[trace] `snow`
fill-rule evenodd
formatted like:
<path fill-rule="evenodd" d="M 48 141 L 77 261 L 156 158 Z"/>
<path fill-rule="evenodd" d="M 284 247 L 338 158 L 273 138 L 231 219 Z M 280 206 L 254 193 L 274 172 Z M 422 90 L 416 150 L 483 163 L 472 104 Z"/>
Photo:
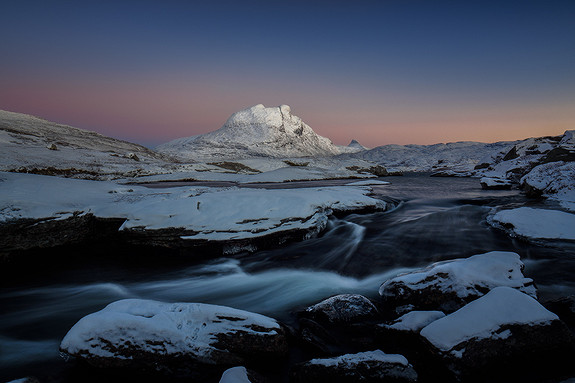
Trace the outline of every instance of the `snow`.
<path fill-rule="evenodd" d="M 262 103 L 233 114 L 220 129 L 209 133 L 196 136 L 178 139 L 161 145 L 156 148 L 159 152 L 174 155 L 180 158 L 202 160 L 209 158 L 243 158 L 257 156 L 284 157 L 329 156 L 341 153 L 339 148 L 328 139 L 318 135 L 298 117 L 291 114 L 291 108 L 285 104 L 278 107 L 265 107 Z"/>
<path fill-rule="evenodd" d="M 63 219 L 72 214 L 90 214 L 103 218 L 126 218 L 121 230 L 138 228 L 145 229 L 181 228 L 191 232 L 185 239 L 228 240 L 243 238 L 252 238 L 293 229 L 301 229 L 316 232 L 324 228 L 328 217 L 334 210 L 342 211 L 366 208 L 385 209 L 385 202 L 369 197 L 369 188 L 344 186 L 297 189 L 243 189 L 236 187 L 219 188 L 197 187 L 179 187 L 163 189 L 152 189 L 139 186 L 126 186 L 106 181 L 91 181 L 25 174 L 0 173 L 0 222 L 24 218 L 41 219 L 46 218 Z"/>
<path fill-rule="evenodd" d="M 525 278 L 522 273 L 523 265 L 518 254 L 512 252 L 495 251 L 476 255 L 467 258 L 451 260 L 435 263 L 421 271 L 404 274 L 387 281 L 379 288 L 380 295 L 384 296 L 388 293 L 386 289 L 389 285 L 400 282 L 413 290 L 420 290 L 435 285 L 441 290 L 455 292 L 459 298 L 463 298 L 473 295 L 482 295 L 481 290 L 494 288 L 500 286 L 506 286 L 518 289 L 532 296 L 536 296 L 536 290 L 530 278 Z"/>
<path fill-rule="evenodd" d="M 536 239 L 552 239 L 575 240 L 575 214 L 555 210 L 539 209 L 528 207 L 519 207 L 521 208 L 506 210 L 501 210 L 488 219 L 489 223 L 497 227 L 502 227 L 511 230 L 514 234 L 525 237 Z"/>
<path fill-rule="evenodd" d="M 490 161 L 501 151 L 507 151 L 513 146 L 514 142 L 483 143 L 475 142 L 456 142 L 454 143 L 427 145 L 386 145 L 352 154 L 344 154 L 339 157 L 346 158 L 357 158 L 375 162 L 381 164 L 387 168 L 407 172 L 429 172 L 446 169 L 454 170 L 460 173 L 471 172 L 477 164 Z"/>
<path fill-rule="evenodd" d="M 412 311 L 406 314 L 405 314 L 396 320 L 390 325 L 381 325 L 386 328 L 393 329 L 403 331 L 418 332 L 425 327 L 436 320 L 445 317 L 444 313 L 440 311 Z"/>
<path fill-rule="evenodd" d="M 354 354 L 347 354 L 331 358 L 313 359 L 308 362 L 310 364 L 319 365 L 328 367 L 343 366 L 350 368 L 363 362 L 370 361 L 377 361 L 386 363 L 399 364 L 403 366 L 409 366 L 408 360 L 404 356 L 397 354 L 387 354 L 378 349 L 374 351 L 362 352 Z"/>
<path fill-rule="evenodd" d="M 482 177 L 480 180 L 481 185 L 485 184 L 485 186 L 489 188 L 504 187 L 511 187 L 512 183 L 509 180 L 492 177 Z"/>
<path fill-rule="evenodd" d="M 559 161 L 544 164 L 537 166 L 521 179 L 521 183 L 536 189 L 542 192 L 543 196 L 559 201 L 563 207 L 569 210 L 574 210 L 575 202 L 575 162 L 566 162 Z"/>
<path fill-rule="evenodd" d="M 507 337 L 511 333 L 498 331 L 502 326 L 515 324 L 526 325 L 539 325 L 546 324 L 554 320 L 558 320 L 557 316 L 546 309 L 533 298 L 512 288 L 504 286 L 495 288 L 484 296 L 468 304 L 457 311 L 426 326 L 420 333 L 425 338 L 441 351 L 449 351 L 463 342 L 473 339 L 480 339 L 496 337 L 502 338 Z"/>
<path fill-rule="evenodd" d="M 251 383 L 248 377 L 246 368 L 242 366 L 239 366 L 228 369 L 223 373 L 219 383 Z"/>
<path fill-rule="evenodd" d="M 247 333 L 276 335 L 281 326 L 273 319 L 257 314 L 222 306 L 196 303 L 167 303 L 137 299 L 126 299 L 109 304 L 102 310 L 84 317 L 73 326 L 61 342 L 60 348 L 71 355 L 80 355 L 85 354 L 98 357 L 121 359 L 131 359 L 129 350 L 161 355 L 191 355 L 198 360 L 205 363 L 213 363 L 212 354 L 226 351 L 217 348 L 218 334 L 234 333 L 240 331 Z M 114 345 L 113 350 L 107 345 Z"/>
<path fill-rule="evenodd" d="M 116 178 L 121 176 L 151 174 L 166 172 L 173 168 L 170 159 L 142 146 L 103 136 L 99 134 L 44 120 L 33 116 L 0 110 L 0 171 L 15 170 L 23 171 L 27 170 L 52 168 L 65 171 L 69 174 L 79 173 L 77 177 L 108 178 Z M 138 160 L 130 158 L 130 154 L 137 156 Z"/>

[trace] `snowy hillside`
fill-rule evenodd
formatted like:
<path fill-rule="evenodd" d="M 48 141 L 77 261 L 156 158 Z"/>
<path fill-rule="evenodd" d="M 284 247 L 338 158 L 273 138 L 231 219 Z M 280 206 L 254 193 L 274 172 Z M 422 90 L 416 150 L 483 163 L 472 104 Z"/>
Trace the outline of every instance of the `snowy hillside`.
<path fill-rule="evenodd" d="M 293 157 L 320 156 L 328 156 L 340 153 L 340 149 L 328 139 L 318 135 L 298 117 L 291 114 L 290 106 L 268 107 L 260 104 L 250 108 L 234 113 L 220 129 L 206 134 L 177 139 L 161 145 L 156 148 L 159 152 L 177 156 L 184 159 L 197 159 L 204 160 L 214 158 L 244 158 L 262 156 L 286 158 Z"/>
<path fill-rule="evenodd" d="M 166 157 L 142 146 L 104 136 L 97 133 L 71 127 L 44 120 L 33 116 L 0 110 L 0 170 L 5 171 L 31 172 L 45 174 L 86 177 L 97 177 L 107 174 L 111 176 L 134 174 L 148 174 L 154 170 L 160 171 L 160 167 L 167 165 Z"/>
<path fill-rule="evenodd" d="M 345 154 L 341 157 L 349 157 L 358 158 L 378 163 L 393 171 L 413 172 L 411 171 L 426 172 L 451 170 L 459 172 L 470 172 L 487 158 L 492 158 L 502 151 L 507 152 L 516 142 L 483 143 L 475 142 L 456 142 L 454 143 L 427 145 L 388 145 L 380 146 L 370 150 L 362 151 L 352 154 Z"/>

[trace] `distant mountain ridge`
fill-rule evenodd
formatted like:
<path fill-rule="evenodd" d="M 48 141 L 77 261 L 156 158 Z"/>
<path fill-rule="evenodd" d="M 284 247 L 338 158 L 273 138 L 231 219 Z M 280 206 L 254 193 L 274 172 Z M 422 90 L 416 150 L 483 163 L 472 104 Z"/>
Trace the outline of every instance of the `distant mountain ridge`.
<path fill-rule="evenodd" d="M 291 113 L 291 108 L 287 105 L 282 105 L 278 107 L 265 107 L 262 103 L 233 114 L 219 130 L 208 133 L 174 140 L 158 146 L 156 151 L 186 159 L 225 158 L 243 158 L 263 156 L 280 158 L 285 157 L 320 157 L 340 154 L 341 150 L 328 139 L 317 134 L 298 117 Z"/>

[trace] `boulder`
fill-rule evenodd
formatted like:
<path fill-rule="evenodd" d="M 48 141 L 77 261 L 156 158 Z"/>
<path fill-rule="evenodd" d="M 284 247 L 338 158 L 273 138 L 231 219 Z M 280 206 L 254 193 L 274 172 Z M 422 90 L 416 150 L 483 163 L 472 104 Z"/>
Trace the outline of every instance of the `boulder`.
<path fill-rule="evenodd" d="M 400 275 L 382 284 L 379 290 L 380 295 L 385 299 L 386 303 L 399 309 L 403 306 L 408 306 L 410 310 L 439 310 L 445 312 L 453 312 L 473 300 L 484 295 L 492 289 L 499 286 L 508 286 L 519 290 L 534 297 L 536 296 L 536 289 L 531 278 L 524 278 L 522 271 L 524 266 L 519 257 L 516 253 L 495 251 L 477 255 L 464 259 L 457 259 L 435 263 L 425 269 Z"/>
<path fill-rule="evenodd" d="M 484 296 L 470 303 L 459 310 L 426 326 L 420 333 L 429 343 L 438 357 L 444 361 L 448 368 L 458 376 L 493 374 L 500 377 L 506 373 L 520 371 L 524 372 L 530 369 L 540 370 L 545 366 L 546 373 L 550 373 L 544 363 L 556 361 L 568 355 L 573 356 L 573 337 L 565 325 L 557 316 L 546 309 L 533 298 L 515 289 L 504 286 L 495 288 Z"/>
<path fill-rule="evenodd" d="M 386 354 L 379 350 L 364 352 L 353 354 L 347 354 L 332 358 L 314 359 L 302 364 L 295 366 L 292 372 L 292 377 L 294 382 L 321 382 L 328 381 L 333 383 L 348 382 L 415 382 L 417 379 L 417 373 L 404 356 L 396 354 Z"/>
<path fill-rule="evenodd" d="M 332 355 L 343 352 L 346 346 L 373 346 L 372 330 L 374 319 L 378 318 L 379 312 L 374 303 L 364 296 L 356 294 L 343 294 L 331 297 L 319 303 L 309 307 L 300 314 L 300 335 L 304 343 L 326 354 Z"/>
<path fill-rule="evenodd" d="M 280 358 L 286 354 L 288 347 L 285 332 L 278 322 L 273 319 L 257 314 L 222 306 L 194 303 L 165 303 L 147 300 L 128 299 L 112 303 L 102 310 L 84 317 L 74 325 L 61 342 L 60 350 L 65 354 L 82 359 L 97 367 L 125 367 L 141 369 L 152 369 L 183 374 L 192 373 L 195 365 L 221 365 L 256 364 Z"/>
<path fill-rule="evenodd" d="M 307 308 L 304 315 L 310 317 L 316 321 L 333 324 L 352 323 L 378 316 L 378 310 L 374 304 L 367 298 L 358 294 L 343 294 L 331 297 L 319 303 Z"/>

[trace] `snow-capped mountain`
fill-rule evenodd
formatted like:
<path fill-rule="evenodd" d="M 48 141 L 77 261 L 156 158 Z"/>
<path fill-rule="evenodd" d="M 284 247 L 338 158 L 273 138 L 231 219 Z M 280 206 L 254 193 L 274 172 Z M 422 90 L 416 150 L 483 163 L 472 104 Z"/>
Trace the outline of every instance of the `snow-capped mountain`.
<path fill-rule="evenodd" d="M 0 110 L 0 171 L 13 171 L 70 176 L 89 177 L 97 178 L 103 175 L 124 175 L 130 172 L 142 172 L 146 167 L 145 174 L 154 167 L 163 166 L 168 163 L 163 156 L 143 146 L 104 136 L 100 134 L 52 122 L 29 115 Z"/>
<path fill-rule="evenodd" d="M 156 148 L 159 152 L 176 156 L 186 159 L 233 158 L 243 158 L 263 156 L 280 158 L 316 156 L 329 156 L 341 153 L 338 147 L 328 139 L 317 134 L 297 116 L 291 114 L 290 106 L 269 107 L 259 104 L 233 114 L 220 129 L 206 134 L 177 139 L 161 145 Z"/>

